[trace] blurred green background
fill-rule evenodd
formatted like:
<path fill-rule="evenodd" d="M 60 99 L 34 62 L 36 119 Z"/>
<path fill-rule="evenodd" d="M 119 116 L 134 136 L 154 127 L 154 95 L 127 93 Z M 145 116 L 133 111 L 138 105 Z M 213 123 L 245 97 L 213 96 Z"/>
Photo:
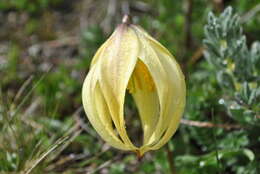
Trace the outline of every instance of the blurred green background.
<path fill-rule="evenodd" d="M 27 174 L 31 173 L 40 174 L 46 173 L 83 174 L 87 173 L 116 174 L 134 173 L 141 174 L 260 174 L 260 166 L 260 45 L 258 41 L 260 37 L 260 4 L 258 0 L 137 0 L 0 0 L 0 174 L 12 173 Z M 81 87 L 89 68 L 90 62 L 95 52 L 121 21 L 123 14 L 130 12 L 134 22 L 141 26 L 166 47 L 176 58 L 185 73 L 187 88 L 187 105 L 183 119 L 178 131 L 166 146 L 157 151 L 147 153 L 142 159 L 138 160 L 134 153 L 119 151 L 108 146 L 97 134 L 89 123 L 82 108 L 81 97 Z M 131 124 L 130 134 L 134 137 L 140 134 L 139 119 L 134 119 Z M 136 110 L 129 100 L 126 112 L 136 116 Z M 233 12 L 229 8 L 223 13 L 227 6 L 232 6 Z M 208 15 L 211 10 L 214 14 Z"/>

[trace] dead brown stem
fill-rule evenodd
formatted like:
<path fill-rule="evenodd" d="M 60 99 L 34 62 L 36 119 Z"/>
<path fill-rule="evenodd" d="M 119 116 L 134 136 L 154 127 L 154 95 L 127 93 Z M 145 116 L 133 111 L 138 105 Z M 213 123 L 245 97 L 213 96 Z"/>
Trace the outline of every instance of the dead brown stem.
<path fill-rule="evenodd" d="M 187 0 L 186 3 L 187 3 L 186 6 L 185 22 L 184 31 L 185 29 L 185 47 L 187 50 L 191 48 L 192 44 L 192 37 L 191 33 L 192 23 L 192 16 L 193 0 Z"/>
<path fill-rule="evenodd" d="M 187 120 L 183 119 L 182 118 L 181 123 L 185 125 L 198 127 L 213 128 L 213 127 L 222 128 L 227 130 L 234 129 L 239 129 L 244 128 L 240 125 L 234 124 L 216 124 L 209 122 L 203 122 L 199 121 Z"/>
<path fill-rule="evenodd" d="M 168 144 L 166 148 L 167 150 L 167 157 L 170 168 L 171 174 L 177 174 L 174 164 L 173 155 L 173 153 L 170 148 Z"/>

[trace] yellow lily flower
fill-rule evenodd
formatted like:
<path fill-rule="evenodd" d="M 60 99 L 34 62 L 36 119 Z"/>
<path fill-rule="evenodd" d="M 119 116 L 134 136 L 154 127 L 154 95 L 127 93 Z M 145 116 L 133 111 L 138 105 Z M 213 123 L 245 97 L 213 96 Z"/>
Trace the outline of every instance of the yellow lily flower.
<path fill-rule="evenodd" d="M 168 142 L 177 129 L 185 106 L 186 89 L 184 76 L 178 64 L 169 51 L 140 27 L 125 21 L 119 25 L 110 37 L 98 50 L 93 58 L 90 70 L 83 84 L 82 95 L 84 109 L 90 122 L 98 133 L 109 145 L 122 150 L 134 151 L 141 157 L 146 151 L 158 149 Z M 131 141 L 127 133 L 125 126 L 124 113 L 124 104 L 126 89 L 130 92 L 134 99 L 139 113 L 143 131 L 143 145 L 137 148 Z"/>

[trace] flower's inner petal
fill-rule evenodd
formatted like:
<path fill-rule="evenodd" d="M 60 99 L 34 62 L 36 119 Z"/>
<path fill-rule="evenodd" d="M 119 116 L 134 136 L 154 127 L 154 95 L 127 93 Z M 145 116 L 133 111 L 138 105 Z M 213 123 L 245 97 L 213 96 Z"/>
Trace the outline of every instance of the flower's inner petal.
<path fill-rule="evenodd" d="M 148 91 L 152 92 L 156 90 L 155 87 L 155 85 L 151 75 L 148 70 L 145 64 L 139 59 L 136 64 L 134 71 L 128 84 L 127 90 L 128 89 L 130 93 L 135 93 L 136 91 L 137 90 Z"/>
<path fill-rule="evenodd" d="M 143 131 L 143 144 L 146 144 L 154 130 L 155 127 L 158 120 L 160 107 L 159 106 L 159 100 L 153 79 L 145 64 L 139 59 L 136 65 L 130 80 L 128 84 L 128 89 L 129 91 L 132 95 L 137 106 L 142 125 Z"/>

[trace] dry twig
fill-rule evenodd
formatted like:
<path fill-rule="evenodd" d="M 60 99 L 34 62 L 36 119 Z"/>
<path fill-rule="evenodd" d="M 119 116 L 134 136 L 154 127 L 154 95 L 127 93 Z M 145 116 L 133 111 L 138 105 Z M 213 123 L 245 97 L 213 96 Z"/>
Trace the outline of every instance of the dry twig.
<path fill-rule="evenodd" d="M 194 64 L 201 58 L 202 58 L 204 49 L 202 46 L 198 48 L 193 54 L 191 58 L 188 62 L 187 65 L 190 66 Z"/>
<path fill-rule="evenodd" d="M 171 172 L 171 174 L 177 174 L 174 164 L 173 155 L 173 153 L 169 146 L 169 145 L 168 143 L 166 149 L 167 147 L 167 157 Z"/>
<path fill-rule="evenodd" d="M 187 50 L 191 48 L 192 44 L 192 35 L 191 31 L 192 25 L 192 14 L 193 10 L 192 12 L 193 6 L 193 0 L 187 0 L 186 3 L 187 3 L 186 6 L 185 22 L 184 29 L 186 34 L 185 35 L 185 47 Z"/>
<path fill-rule="evenodd" d="M 215 124 L 210 122 L 206 122 L 196 121 L 183 119 L 182 118 L 181 123 L 185 125 L 198 127 L 213 128 L 213 127 L 222 128 L 227 130 L 234 129 L 239 129 L 244 128 L 240 125 L 234 124 Z"/>

